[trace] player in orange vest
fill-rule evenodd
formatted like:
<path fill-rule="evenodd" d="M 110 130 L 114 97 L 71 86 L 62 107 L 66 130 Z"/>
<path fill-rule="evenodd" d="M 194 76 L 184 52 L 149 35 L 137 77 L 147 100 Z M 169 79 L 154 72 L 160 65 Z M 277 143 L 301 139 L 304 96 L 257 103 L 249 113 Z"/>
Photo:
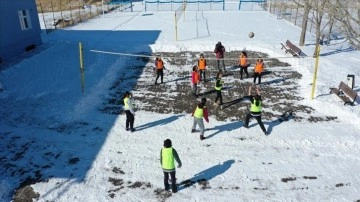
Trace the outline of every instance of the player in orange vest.
<path fill-rule="evenodd" d="M 249 63 L 248 65 L 247 54 L 245 51 L 242 51 L 240 55 L 239 63 L 240 71 L 240 80 L 242 80 L 243 76 L 243 72 L 245 72 L 247 79 L 249 76 L 249 74 L 247 69 L 250 65 Z"/>
<path fill-rule="evenodd" d="M 256 83 L 256 79 L 257 77 L 259 78 L 258 83 L 259 84 L 261 84 L 261 80 L 262 72 L 264 71 L 265 65 L 262 58 L 259 58 L 256 62 L 254 71 L 255 71 L 254 75 L 254 79 L 253 81 L 254 85 Z"/>
<path fill-rule="evenodd" d="M 198 61 L 198 66 L 200 74 L 200 80 L 201 82 L 203 77 L 203 81 L 206 82 L 206 75 L 205 73 L 207 64 L 203 54 L 200 54 L 200 57 Z"/>
<path fill-rule="evenodd" d="M 157 56 L 156 60 L 155 61 L 155 66 L 157 74 L 157 76 L 155 82 L 155 86 L 157 83 L 157 81 L 160 76 L 161 76 L 161 83 L 163 83 L 163 69 L 165 69 L 164 63 L 160 56 Z"/>
<path fill-rule="evenodd" d="M 194 96 L 198 96 L 198 84 L 200 80 L 199 71 L 198 72 L 198 67 L 196 65 L 193 67 L 192 76 L 193 92 L 193 94 Z"/>

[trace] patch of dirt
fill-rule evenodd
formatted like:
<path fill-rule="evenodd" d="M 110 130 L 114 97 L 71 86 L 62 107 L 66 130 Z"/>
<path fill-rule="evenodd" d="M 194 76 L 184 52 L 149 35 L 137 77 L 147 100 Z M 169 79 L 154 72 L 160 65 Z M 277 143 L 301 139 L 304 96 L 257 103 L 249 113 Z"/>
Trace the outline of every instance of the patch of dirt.
<path fill-rule="evenodd" d="M 172 193 L 169 191 L 165 191 L 164 189 L 158 188 L 154 190 L 154 192 L 157 198 L 162 202 L 163 202 L 167 199 L 172 196 Z"/>
<path fill-rule="evenodd" d="M 317 179 L 317 177 L 315 176 L 303 176 L 304 179 Z"/>
<path fill-rule="evenodd" d="M 112 169 L 112 172 L 117 173 L 124 174 L 126 173 L 119 168 L 115 167 Z"/>
<path fill-rule="evenodd" d="M 134 95 L 137 110 L 144 110 L 163 114 L 172 113 L 177 114 L 188 113 L 192 113 L 200 98 L 205 97 L 208 99 L 207 106 L 211 116 L 215 116 L 217 120 L 222 121 L 229 119 L 233 121 L 243 121 L 248 111 L 249 103 L 245 101 L 244 96 L 247 96 L 249 87 L 253 84 L 253 80 L 252 76 L 253 66 L 249 67 L 249 71 L 250 77 L 240 80 L 239 68 L 235 66 L 238 61 L 226 61 L 227 71 L 224 75 L 224 87 L 222 92 L 224 105 L 222 109 L 213 106 L 216 95 L 214 88 L 215 79 L 217 71 L 215 59 L 212 52 L 204 52 L 205 58 L 208 58 L 208 68 L 206 73 L 208 82 L 201 82 L 199 85 L 200 92 L 198 97 L 193 96 L 190 78 L 192 67 L 197 61 L 199 52 L 185 52 L 171 53 L 159 52 L 163 59 L 167 70 L 164 70 L 164 84 L 154 85 L 156 76 L 154 72 L 153 63 L 149 58 L 139 57 L 129 62 L 126 72 L 120 74 L 117 80 L 109 90 L 109 96 L 99 110 L 105 113 L 116 114 L 122 113 L 123 106 L 122 97 L 125 91 L 132 91 Z M 256 60 L 251 58 L 263 57 L 267 66 L 262 79 L 261 90 L 263 101 L 263 119 L 270 120 L 275 120 L 284 112 L 291 109 L 293 113 L 292 119 L 298 122 L 303 120 L 311 122 L 328 121 L 334 121 L 338 117 L 318 117 L 311 115 L 315 110 L 310 107 L 298 103 L 305 98 L 299 96 L 299 81 L 303 76 L 288 64 L 277 59 L 271 58 L 265 53 L 251 51 L 247 51 L 250 64 L 254 64 Z M 232 51 L 226 53 L 226 57 L 233 58 L 239 58 L 240 51 Z"/>
<path fill-rule="evenodd" d="M 119 186 L 123 185 L 124 182 L 123 179 L 113 178 L 109 177 L 108 181 L 110 182 L 115 186 Z"/>
<path fill-rule="evenodd" d="M 40 196 L 40 194 L 34 191 L 31 185 L 40 182 L 41 182 L 45 181 L 40 179 L 42 175 L 41 175 L 40 171 L 35 171 L 35 173 L 37 178 L 33 178 L 29 177 L 25 179 L 15 191 L 15 193 L 13 197 L 13 201 L 16 202 L 31 202 L 34 200 L 32 199 L 38 200 Z"/>
<path fill-rule="evenodd" d="M 210 183 L 205 179 L 204 178 L 202 179 L 197 180 L 197 183 L 200 185 L 201 189 L 205 190 L 203 189 L 209 189 L 212 187 L 208 184 Z"/>
<path fill-rule="evenodd" d="M 151 188 L 152 186 L 150 182 L 143 182 L 137 181 L 133 183 L 128 186 L 130 188 L 134 189 L 139 188 L 143 189 L 143 190 L 147 188 Z"/>
<path fill-rule="evenodd" d="M 296 179 L 296 177 L 290 177 L 286 178 L 282 178 L 281 181 L 287 183 L 289 181 L 295 181 Z"/>
<path fill-rule="evenodd" d="M 68 165 L 72 165 L 76 164 L 81 160 L 77 157 L 75 157 L 68 160 Z"/>

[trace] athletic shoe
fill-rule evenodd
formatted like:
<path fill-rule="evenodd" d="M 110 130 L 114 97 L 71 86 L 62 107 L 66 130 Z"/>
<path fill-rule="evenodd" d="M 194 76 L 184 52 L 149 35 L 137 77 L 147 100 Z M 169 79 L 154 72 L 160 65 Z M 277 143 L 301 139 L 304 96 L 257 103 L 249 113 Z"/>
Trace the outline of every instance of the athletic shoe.
<path fill-rule="evenodd" d="M 134 132 L 135 131 L 134 127 L 132 130 L 131 128 L 131 132 Z"/>
<path fill-rule="evenodd" d="M 191 132 L 192 133 L 196 132 L 196 129 L 192 129 Z"/>
<path fill-rule="evenodd" d="M 268 134 L 269 136 L 269 132 L 266 131 L 266 132 L 263 133 L 267 136 Z"/>
<path fill-rule="evenodd" d="M 131 129 L 127 128 L 126 127 L 126 131 L 129 131 Z"/>
<path fill-rule="evenodd" d="M 245 128 L 249 128 L 249 126 L 248 125 L 244 125 Z"/>

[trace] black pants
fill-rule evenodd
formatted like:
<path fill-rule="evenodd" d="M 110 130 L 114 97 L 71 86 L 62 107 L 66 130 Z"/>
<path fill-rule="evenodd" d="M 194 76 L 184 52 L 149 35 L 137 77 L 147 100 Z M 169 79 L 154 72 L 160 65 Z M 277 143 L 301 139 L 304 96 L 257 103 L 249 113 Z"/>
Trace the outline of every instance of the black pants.
<path fill-rule="evenodd" d="M 126 116 L 126 127 L 128 130 L 130 124 L 130 129 L 133 129 L 134 121 L 134 115 L 129 111 L 131 110 L 125 110 Z"/>
<path fill-rule="evenodd" d="M 161 77 L 161 83 L 163 83 L 163 69 L 157 69 L 157 75 L 155 83 L 157 83 L 157 81 L 160 75 Z"/>
<path fill-rule="evenodd" d="M 245 120 L 245 126 L 248 126 L 249 124 L 250 117 L 251 118 L 255 118 L 260 126 L 263 132 L 264 132 L 265 134 L 266 130 L 263 123 L 261 119 L 261 115 L 255 116 L 251 115 L 251 113 L 248 113 Z"/>
<path fill-rule="evenodd" d="M 164 184 L 165 190 L 169 190 L 170 189 L 169 182 L 169 174 L 171 178 L 172 189 L 174 191 L 175 189 L 175 191 L 177 190 L 176 183 L 176 172 L 174 171 L 172 172 L 164 172 Z"/>
<path fill-rule="evenodd" d="M 202 77 L 205 82 L 206 80 L 205 68 L 204 70 L 200 70 L 200 82 L 202 79 Z"/>
<path fill-rule="evenodd" d="M 245 72 L 247 79 L 249 76 L 249 74 L 247 69 L 249 65 L 245 66 L 240 66 L 240 79 L 244 78 L 243 77 L 243 72 Z"/>
<path fill-rule="evenodd" d="M 256 81 L 257 76 L 259 78 L 258 83 L 259 84 L 261 84 L 261 77 L 262 73 L 259 73 L 255 72 L 254 74 L 254 78 L 253 82 L 255 85 Z"/>
<path fill-rule="evenodd" d="M 221 90 L 216 90 L 217 97 L 216 97 L 215 102 L 216 104 L 219 98 L 220 100 L 220 105 L 224 104 L 223 103 L 222 95 Z"/>

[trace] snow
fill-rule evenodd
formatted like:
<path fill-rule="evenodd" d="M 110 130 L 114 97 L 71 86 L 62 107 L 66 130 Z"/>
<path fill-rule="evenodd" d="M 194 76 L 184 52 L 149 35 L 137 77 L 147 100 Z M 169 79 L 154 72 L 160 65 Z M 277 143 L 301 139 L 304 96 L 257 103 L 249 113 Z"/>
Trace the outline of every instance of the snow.
<path fill-rule="evenodd" d="M 174 11 L 159 11 L 149 9 L 145 12 L 142 2 L 134 2 L 134 12 L 112 12 L 77 25 L 43 35 L 44 44 L 32 53 L 28 53 L 1 66 L 0 81 L 3 90 L 0 94 L 0 148 L 0 200 L 11 201 L 15 190 L 28 176 L 38 180 L 30 186 L 40 195 L 38 201 L 266 201 L 359 201 L 360 177 L 360 107 L 358 98 L 354 106 L 345 106 L 337 96 L 329 94 L 329 87 L 335 87 L 342 81 L 346 82 L 347 74 L 355 75 L 355 80 L 360 77 L 359 51 L 352 50 L 344 39 L 334 41 L 328 46 L 322 46 L 314 100 L 310 98 L 315 64 L 314 58 L 295 59 L 284 53 L 280 44 L 288 40 L 295 42 L 299 40 L 300 28 L 265 11 L 256 10 L 256 5 L 243 4 L 244 11 L 233 10 L 234 2 L 226 2 L 227 10 L 223 11 L 213 6 L 211 11 L 197 11 L 189 5 L 185 18 L 181 17 L 178 26 L 179 41 L 175 41 Z M 132 76 L 125 67 L 136 64 L 128 57 L 118 57 L 89 51 L 94 50 L 120 53 L 149 54 L 159 52 L 212 51 L 217 41 L 221 41 L 228 51 L 237 50 L 260 51 L 287 62 L 301 75 L 298 92 L 303 99 L 298 103 L 315 109 L 315 114 L 339 117 L 334 121 L 310 122 L 305 120 L 298 122 L 292 120 L 278 124 L 272 120 L 264 120 L 265 127 L 272 132 L 269 136 L 264 136 L 254 120 L 250 124 L 250 129 L 243 128 L 242 120 L 233 121 L 219 121 L 210 113 L 210 123 L 205 125 L 209 130 L 205 132 L 206 140 L 200 141 L 198 135 L 191 134 L 192 117 L 189 113 L 173 114 L 162 114 L 141 110 L 136 111 L 135 121 L 136 133 L 125 132 L 125 116 L 104 113 L 99 110 L 108 96 L 108 91 L 117 79 Z M 167 138 L 171 139 L 184 165 L 176 170 L 178 183 L 187 180 L 195 182 L 188 187 L 180 186 L 178 193 L 170 195 L 163 191 L 163 176 L 159 161 L 159 153 L 163 142 Z M 84 44 L 85 70 L 85 93 L 81 92 L 78 42 Z M 311 57 L 314 50 L 314 35 L 308 33 L 305 47 L 300 48 Z M 138 79 L 153 82 L 153 76 L 147 76 L 145 71 Z M 247 38 L 250 31 L 256 33 L 253 39 Z M 356 81 L 354 90 L 360 92 L 360 86 Z M 147 95 L 135 91 L 133 96 L 143 96 Z M 125 89 L 133 83 L 122 82 Z M 176 84 L 170 83 L 170 88 L 174 88 Z M 137 103 L 139 108 L 143 107 L 142 103 Z M 252 6 L 252 11 L 245 9 Z"/>

